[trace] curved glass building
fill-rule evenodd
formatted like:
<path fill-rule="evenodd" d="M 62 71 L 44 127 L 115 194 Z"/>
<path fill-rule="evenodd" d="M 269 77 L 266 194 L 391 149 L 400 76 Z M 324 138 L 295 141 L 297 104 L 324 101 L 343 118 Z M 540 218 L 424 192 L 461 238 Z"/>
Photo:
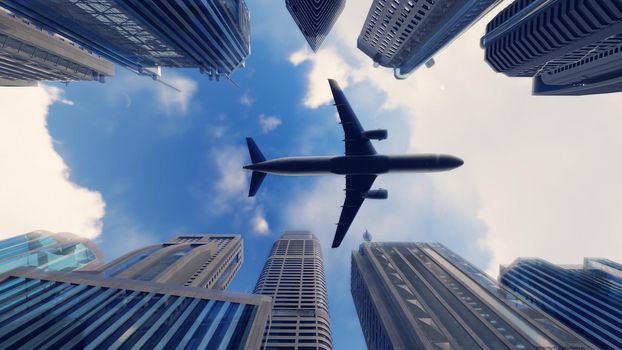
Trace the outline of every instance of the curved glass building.
<path fill-rule="evenodd" d="M 71 271 L 87 267 L 92 268 L 97 266 L 103 262 L 102 253 L 96 245 L 87 239 L 68 233 L 54 233 L 46 231 L 35 231 L 0 241 L 0 274 L 19 267 L 34 267 L 42 270 L 63 271 Z"/>

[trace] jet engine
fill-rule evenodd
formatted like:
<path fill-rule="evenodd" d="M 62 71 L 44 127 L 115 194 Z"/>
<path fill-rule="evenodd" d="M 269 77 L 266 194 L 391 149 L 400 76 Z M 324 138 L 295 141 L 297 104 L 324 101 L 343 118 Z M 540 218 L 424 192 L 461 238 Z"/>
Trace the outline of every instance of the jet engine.
<path fill-rule="evenodd" d="M 382 140 L 387 139 L 388 135 L 388 131 L 385 129 L 378 129 L 376 130 L 371 130 L 365 131 L 362 133 L 362 137 L 369 140 Z"/>
<path fill-rule="evenodd" d="M 371 190 L 364 193 L 362 194 L 363 198 L 370 199 L 387 199 L 388 197 L 388 190 L 384 189 L 379 188 L 381 189 Z"/>

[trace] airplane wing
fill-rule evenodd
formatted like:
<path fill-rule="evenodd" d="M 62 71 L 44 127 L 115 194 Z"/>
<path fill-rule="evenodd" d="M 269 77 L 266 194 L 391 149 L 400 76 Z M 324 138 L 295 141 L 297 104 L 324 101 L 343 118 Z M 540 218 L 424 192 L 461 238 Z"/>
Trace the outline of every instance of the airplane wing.
<path fill-rule="evenodd" d="M 363 194 L 369 191 L 377 175 L 346 175 L 346 196 L 336 231 L 334 239 L 332 244 L 332 248 L 339 247 L 345 235 L 352 223 L 356 215 L 364 200 Z"/>
<path fill-rule="evenodd" d="M 329 79 L 329 83 L 337 109 L 344 132 L 345 150 L 345 155 L 370 155 L 377 154 L 369 139 L 363 138 L 361 134 L 365 131 L 357 118 L 343 92 L 336 81 L 332 79 Z"/>

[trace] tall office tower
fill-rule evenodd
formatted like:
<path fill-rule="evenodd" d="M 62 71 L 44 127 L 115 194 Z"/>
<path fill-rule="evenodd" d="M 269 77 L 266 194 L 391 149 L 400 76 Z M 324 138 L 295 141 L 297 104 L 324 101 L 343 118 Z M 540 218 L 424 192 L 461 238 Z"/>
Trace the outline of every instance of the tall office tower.
<path fill-rule="evenodd" d="M 291 15 L 311 48 L 315 52 L 317 51 L 332 28 L 345 7 L 346 0 L 285 0 L 286 6 Z"/>
<path fill-rule="evenodd" d="M 603 349 L 622 349 L 622 265 L 613 262 L 605 259 L 595 259 L 585 258 L 583 266 L 558 266 L 540 259 L 518 259 L 511 265 L 502 269 L 499 279 L 501 283 L 515 292 L 528 303 L 535 305 Z"/>
<path fill-rule="evenodd" d="M 375 65 L 393 68 L 396 79 L 404 79 L 410 73 L 425 63 L 429 67 L 434 64 L 433 55 L 456 38 L 484 15 L 498 4 L 502 0 L 422 0 L 418 1 L 406 0 L 374 0 L 358 39 L 357 47 L 373 60 Z"/>
<path fill-rule="evenodd" d="M 94 268 L 103 262 L 103 257 L 99 249 L 91 241 L 69 233 L 55 233 L 44 231 L 36 231 L 20 235 L 0 241 L 0 273 L 19 267 L 32 267 L 43 270 L 71 271 L 83 268 Z"/>
<path fill-rule="evenodd" d="M 243 243 L 239 235 L 181 235 L 163 244 L 152 245 L 129 253 L 95 270 L 104 276 L 155 282 L 178 285 L 216 289 L 226 289 L 242 265 L 243 259 Z"/>
<path fill-rule="evenodd" d="M 0 62 L 0 86 L 34 86 L 39 81 L 58 81 L 65 82 L 82 80 L 103 82 L 106 76 L 114 76 L 114 67 L 112 63 L 87 51 L 80 47 L 66 40 L 42 30 L 26 21 L 16 17 L 12 14 L 0 9 Z"/>
<path fill-rule="evenodd" d="M 176 0 L 153 0 L 145 1 L 123 0 L 0 0 L 0 5 L 99 54 L 137 73 L 158 77 L 154 67 L 197 68 L 211 78 L 218 78 L 222 75 L 229 76 L 233 70 L 242 65 L 250 52 L 250 37 L 249 12 L 243 0 L 221 0 L 217 1 L 199 0 L 192 1 Z"/>
<path fill-rule="evenodd" d="M 363 243 L 358 251 L 352 252 L 351 291 L 366 341 L 369 349 L 561 349 L 592 349 L 596 347 L 544 313 L 524 303 L 477 268 L 440 244 L 416 243 Z"/>
<path fill-rule="evenodd" d="M 262 349 L 269 350 L 287 349 L 298 350 L 327 350 L 332 349 L 332 342 L 323 265 L 320 242 L 313 234 L 307 231 L 287 231 L 274 244 L 256 285 L 254 293 L 273 297 L 273 305 L 271 318 L 265 332 Z"/>
<path fill-rule="evenodd" d="M 533 90 L 534 95 L 580 95 L 606 93 L 622 91 L 622 2 L 618 0 L 600 0 L 596 1 L 576 0 L 517 0 L 500 12 L 487 26 L 487 32 L 481 43 L 485 50 L 486 60 L 494 70 L 512 77 L 534 77 Z"/>
<path fill-rule="evenodd" d="M 271 300 L 265 296 L 233 293 L 209 289 L 107 277 L 99 275 L 74 272 L 69 273 L 49 272 L 21 268 L 0 275 L 0 349 L 11 349 L 201 349 L 258 350 L 271 308 Z"/>

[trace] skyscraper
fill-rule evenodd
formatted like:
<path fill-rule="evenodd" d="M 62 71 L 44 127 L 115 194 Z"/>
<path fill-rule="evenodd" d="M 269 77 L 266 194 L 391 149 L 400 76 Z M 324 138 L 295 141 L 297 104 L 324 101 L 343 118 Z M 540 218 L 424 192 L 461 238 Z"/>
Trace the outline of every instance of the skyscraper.
<path fill-rule="evenodd" d="M 0 4 L 12 11 L 97 53 L 110 60 L 138 73 L 157 76 L 152 67 L 198 68 L 212 78 L 231 74 L 233 70 L 241 66 L 250 52 L 250 37 L 249 12 L 243 0 L 198 1 L 165 0 L 135 1 L 131 0 L 0 0 Z"/>
<path fill-rule="evenodd" d="M 180 235 L 165 243 L 150 246 L 133 251 L 95 270 L 104 276 L 155 282 L 176 285 L 218 289 L 226 289 L 242 265 L 243 259 L 243 243 L 239 235 Z"/>
<path fill-rule="evenodd" d="M 622 349 L 622 266 L 609 260 L 585 258 L 583 266 L 558 266 L 541 259 L 518 259 L 508 267 L 502 268 L 499 279 L 501 283 L 515 292 L 525 301 L 538 307 L 603 349 Z"/>
<path fill-rule="evenodd" d="M 315 52 L 317 51 L 334 25 L 345 6 L 346 0 L 285 0 L 286 6 L 291 15 L 311 48 Z"/>
<path fill-rule="evenodd" d="M 358 251 L 352 252 L 351 291 L 367 344 L 369 349 L 535 349 L 590 349 L 597 348 L 542 312 L 524 303 L 477 268 L 440 244 L 414 243 L 376 243 L 362 243 Z"/>
<path fill-rule="evenodd" d="M 0 273 L 19 267 L 31 267 L 43 270 L 70 271 L 82 268 L 94 268 L 103 262 L 103 257 L 97 246 L 88 240 L 69 233 L 54 233 L 46 231 L 36 231 L 20 235 L 0 241 Z"/>
<path fill-rule="evenodd" d="M 226 292 L 221 290 L 227 286 L 242 262 L 242 243 L 239 235 L 181 235 L 166 243 L 137 250 L 106 265 L 92 268 L 88 265 L 78 271 L 68 272 L 47 271 L 22 267 L 0 274 L 0 348 L 53 349 L 106 349 L 110 348 L 139 349 L 259 349 L 271 310 L 271 299 L 264 296 Z M 0 251 L 19 256 L 36 248 L 40 251 L 59 244 L 56 236 L 37 233 L 18 237 L 0 244 Z"/>
<path fill-rule="evenodd" d="M 402 1 L 374 0 L 357 41 L 358 48 L 373 60 L 375 64 L 385 67 L 394 68 L 395 78 L 404 79 L 410 73 L 423 64 L 430 66 L 434 64 L 432 57 L 442 48 L 456 38 L 500 2 L 500 0 L 440 0 Z"/>
<path fill-rule="evenodd" d="M 94 274 L 74 272 L 69 273 L 47 272 L 21 268 L 0 275 L 0 348 L 5 349 L 162 349 L 215 349 L 256 350 L 259 346 L 270 310 L 270 298 L 258 295 L 231 293 L 222 291 L 135 280 L 112 278 Z"/>
<path fill-rule="evenodd" d="M 281 349 L 308 350 L 327 350 L 332 349 L 332 340 L 327 300 L 322 254 L 319 240 L 311 233 L 307 231 L 286 231 L 274 244 L 253 293 L 271 296 L 273 300 L 272 316 L 266 329 L 262 349 L 271 350 Z"/>
<path fill-rule="evenodd" d="M 481 42 L 486 52 L 486 60 L 494 70 L 512 77 L 534 77 L 533 91 L 534 95 L 584 95 L 622 91 L 622 3 L 618 0 L 600 0 L 596 1 L 574 0 L 516 0 L 497 15 L 487 26 L 487 31 Z"/>
<path fill-rule="evenodd" d="M 0 8 L 0 61 L 0 86 L 31 86 L 36 85 L 38 81 L 60 81 L 65 82 L 82 80 L 103 82 L 106 76 L 114 76 L 114 67 L 112 63 L 62 38 L 44 31 L 28 22 L 9 13 Z"/>

